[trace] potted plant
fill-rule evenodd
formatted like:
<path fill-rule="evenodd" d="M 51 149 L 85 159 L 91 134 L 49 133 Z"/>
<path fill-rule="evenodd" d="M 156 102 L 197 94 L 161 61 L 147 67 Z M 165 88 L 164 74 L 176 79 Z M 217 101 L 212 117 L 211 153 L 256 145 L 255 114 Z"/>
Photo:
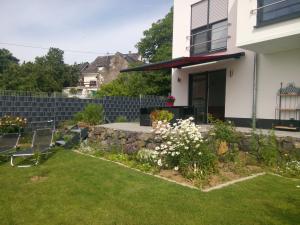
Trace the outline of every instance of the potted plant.
<path fill-rule="evenodd" d="M 170 95 L 170 96 L 167 97 L 166 106 L 169 107 L 173 107 L 173 105 L 174 107 L 175 97 Z"/>
<path fill-rule="evenodd" d="M 171 121 L 174 117 L 174 114 L 170 112 L 167 110 L 156 110 L 152 112 L 151 112 L 150 116 L 152 124 L 152 127 L 155 129 L 157 127 L 158 121 L 161 121 L 163 123 L 167 123 Z"/>

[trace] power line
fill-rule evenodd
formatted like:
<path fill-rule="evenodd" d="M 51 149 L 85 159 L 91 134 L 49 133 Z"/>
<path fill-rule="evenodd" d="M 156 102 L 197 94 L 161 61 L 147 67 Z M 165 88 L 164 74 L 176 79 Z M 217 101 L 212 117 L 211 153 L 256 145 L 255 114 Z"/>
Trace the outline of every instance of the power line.
<path fill-rule="evenodd" d="M 16 43 L 12 43 L 0 42 L 0 45 L 4 45 L 20 47 L 30 48 L 39 49 L 48 50 L 51 48 L 49 47 L 36 46 L 20 44 Z M 63 50 L 65 52 L 69 52 L 83 54 L 93 54 L 102 55 L 111 54 L 108 52 L 104 53 L 89 51 L 74 50 L 70 49 L 60 49 Z"/>

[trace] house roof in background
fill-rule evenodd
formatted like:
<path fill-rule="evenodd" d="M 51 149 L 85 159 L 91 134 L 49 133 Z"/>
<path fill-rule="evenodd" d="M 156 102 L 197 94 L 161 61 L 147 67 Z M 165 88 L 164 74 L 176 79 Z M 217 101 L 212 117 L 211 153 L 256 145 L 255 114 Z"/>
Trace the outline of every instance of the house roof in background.
<path fill-rule="evenodd" d="M 119 52 L 115 53 L 117 54 L 112 55 L 102 56 L 98 56 L 93 62 L 89 64 L 87 68 L 86 68 L 81 72 L 86 73 L 97 73 L 99 67 L 109 67 L 111 61 L 116 55 L 120 55 L 129 63 L 139 62 L 139 57 L 140 57 L 138 53 L 133 53 L 123 54 Z"/>
<path fill-rule="evenodd" d="M 85 63 L 78 64 L 79 71 L 81 72 L 86 69 L 89 65 L 89 63 L 87 62 L 83 62 Z"/>

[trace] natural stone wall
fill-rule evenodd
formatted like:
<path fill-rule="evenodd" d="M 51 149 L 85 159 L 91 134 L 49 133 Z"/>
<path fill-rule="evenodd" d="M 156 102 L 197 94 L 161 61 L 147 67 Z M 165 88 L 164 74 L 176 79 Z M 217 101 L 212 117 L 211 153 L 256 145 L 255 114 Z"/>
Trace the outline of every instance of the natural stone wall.
<path fill-rule="evenodd" d="M 135 132 L 131 131 L 117 130 L 100 126 L 95 126 L 90 133 L 90 141 L 96 141 L 105 148 L 109 151 L 115 147 L 122 148 L 125 153 L 133 153 L 143 148 L 152 149 L 161 144 L 161 140 L 159 138 L 155 138 L 155 135 L 151 133 L 147 133 Z"/>
<path fill-rule="evenodd" d="M 286 137 L 278 137 L 277 135 L 276 139 L 279 147 L 282 151 L 298 151 L 300 148 L 300 139 L 298 138 L 288 136 Z M 239 143 L 241 151 L 250 151 L 251 145 L 251 133 L 242 133 L 242 137 L 240 143 Z"/>
<path fill-rule="evenodd" d="M 157 146 L 159 146 L 162 142 L 158 135 L 157 137 L 152 133 L 133 132 L 133 131 L 118 130 L 101 126 L 96 126 L 91 129 L 90 136 L 90 140 L 98 142 L 100 144 L 109 151 L 110 150 L 114 149 L 114 147 L 121 148 L 126 153 L 133 153 L 143 148 L 153 149 Z M 298 151 L 300 147 L 300 139 L 291 137 L 276 137 L 281 150 L 286 151 Z M 251 145 L 251 133 L 242 133 L 242 137 L 239 146 L 242 151 L 250 151 Z M 203 132 L 203 137 L 207 136 L 207 132 Z"/>

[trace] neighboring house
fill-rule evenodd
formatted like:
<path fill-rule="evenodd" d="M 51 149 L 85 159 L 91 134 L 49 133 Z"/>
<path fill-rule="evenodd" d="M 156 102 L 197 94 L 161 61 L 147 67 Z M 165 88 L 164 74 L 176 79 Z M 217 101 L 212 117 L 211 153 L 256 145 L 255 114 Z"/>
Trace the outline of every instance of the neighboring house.
<path fill-rule="evenodd" d="M 165 68 L 172 68 L 172 95 L 176 97 L 175 106 L 195 106 L 195 114 L 197 122 L 208 123 L 208 113 L 215 117 L 232 121 L 238 126 L 256 126 L 262 128 L 270 128 L 277 123 L 280 116 L 283 125 L 290 126 L 299 126 L 300 112 L 300 49 L 300 0 L 174 0 L 173 51 L 173 60 L 138 67 L 123 71 L 142 70 L 157 70 Z M 284 93 L 279 94 L 281 83 L 285 89 L 281 89 Z M 285 87 L 292 83 L 289 87 Z"/>
<path fill-rule="evenodd" d="M 81 75 L 78 87 L 72 87 L 66 88 L 65 92 L 72 96 L 85 97 L 90 97 L 93 93 L 100 89 L 102 84 L 106 84 L 112 81 L 117 78 L 120 73 L 120 70 L 127 69 L 130 63 L 135 63 L 140 61 L 140 57 L 139 54 L 130 52 L 127 54 L 123 54 L 118 52 L 113 55 L 100 56 L 96 58 L 93 62 L 89 64 L 87 63 L 81 64 L 81 68 L 80 73 Z"/>

